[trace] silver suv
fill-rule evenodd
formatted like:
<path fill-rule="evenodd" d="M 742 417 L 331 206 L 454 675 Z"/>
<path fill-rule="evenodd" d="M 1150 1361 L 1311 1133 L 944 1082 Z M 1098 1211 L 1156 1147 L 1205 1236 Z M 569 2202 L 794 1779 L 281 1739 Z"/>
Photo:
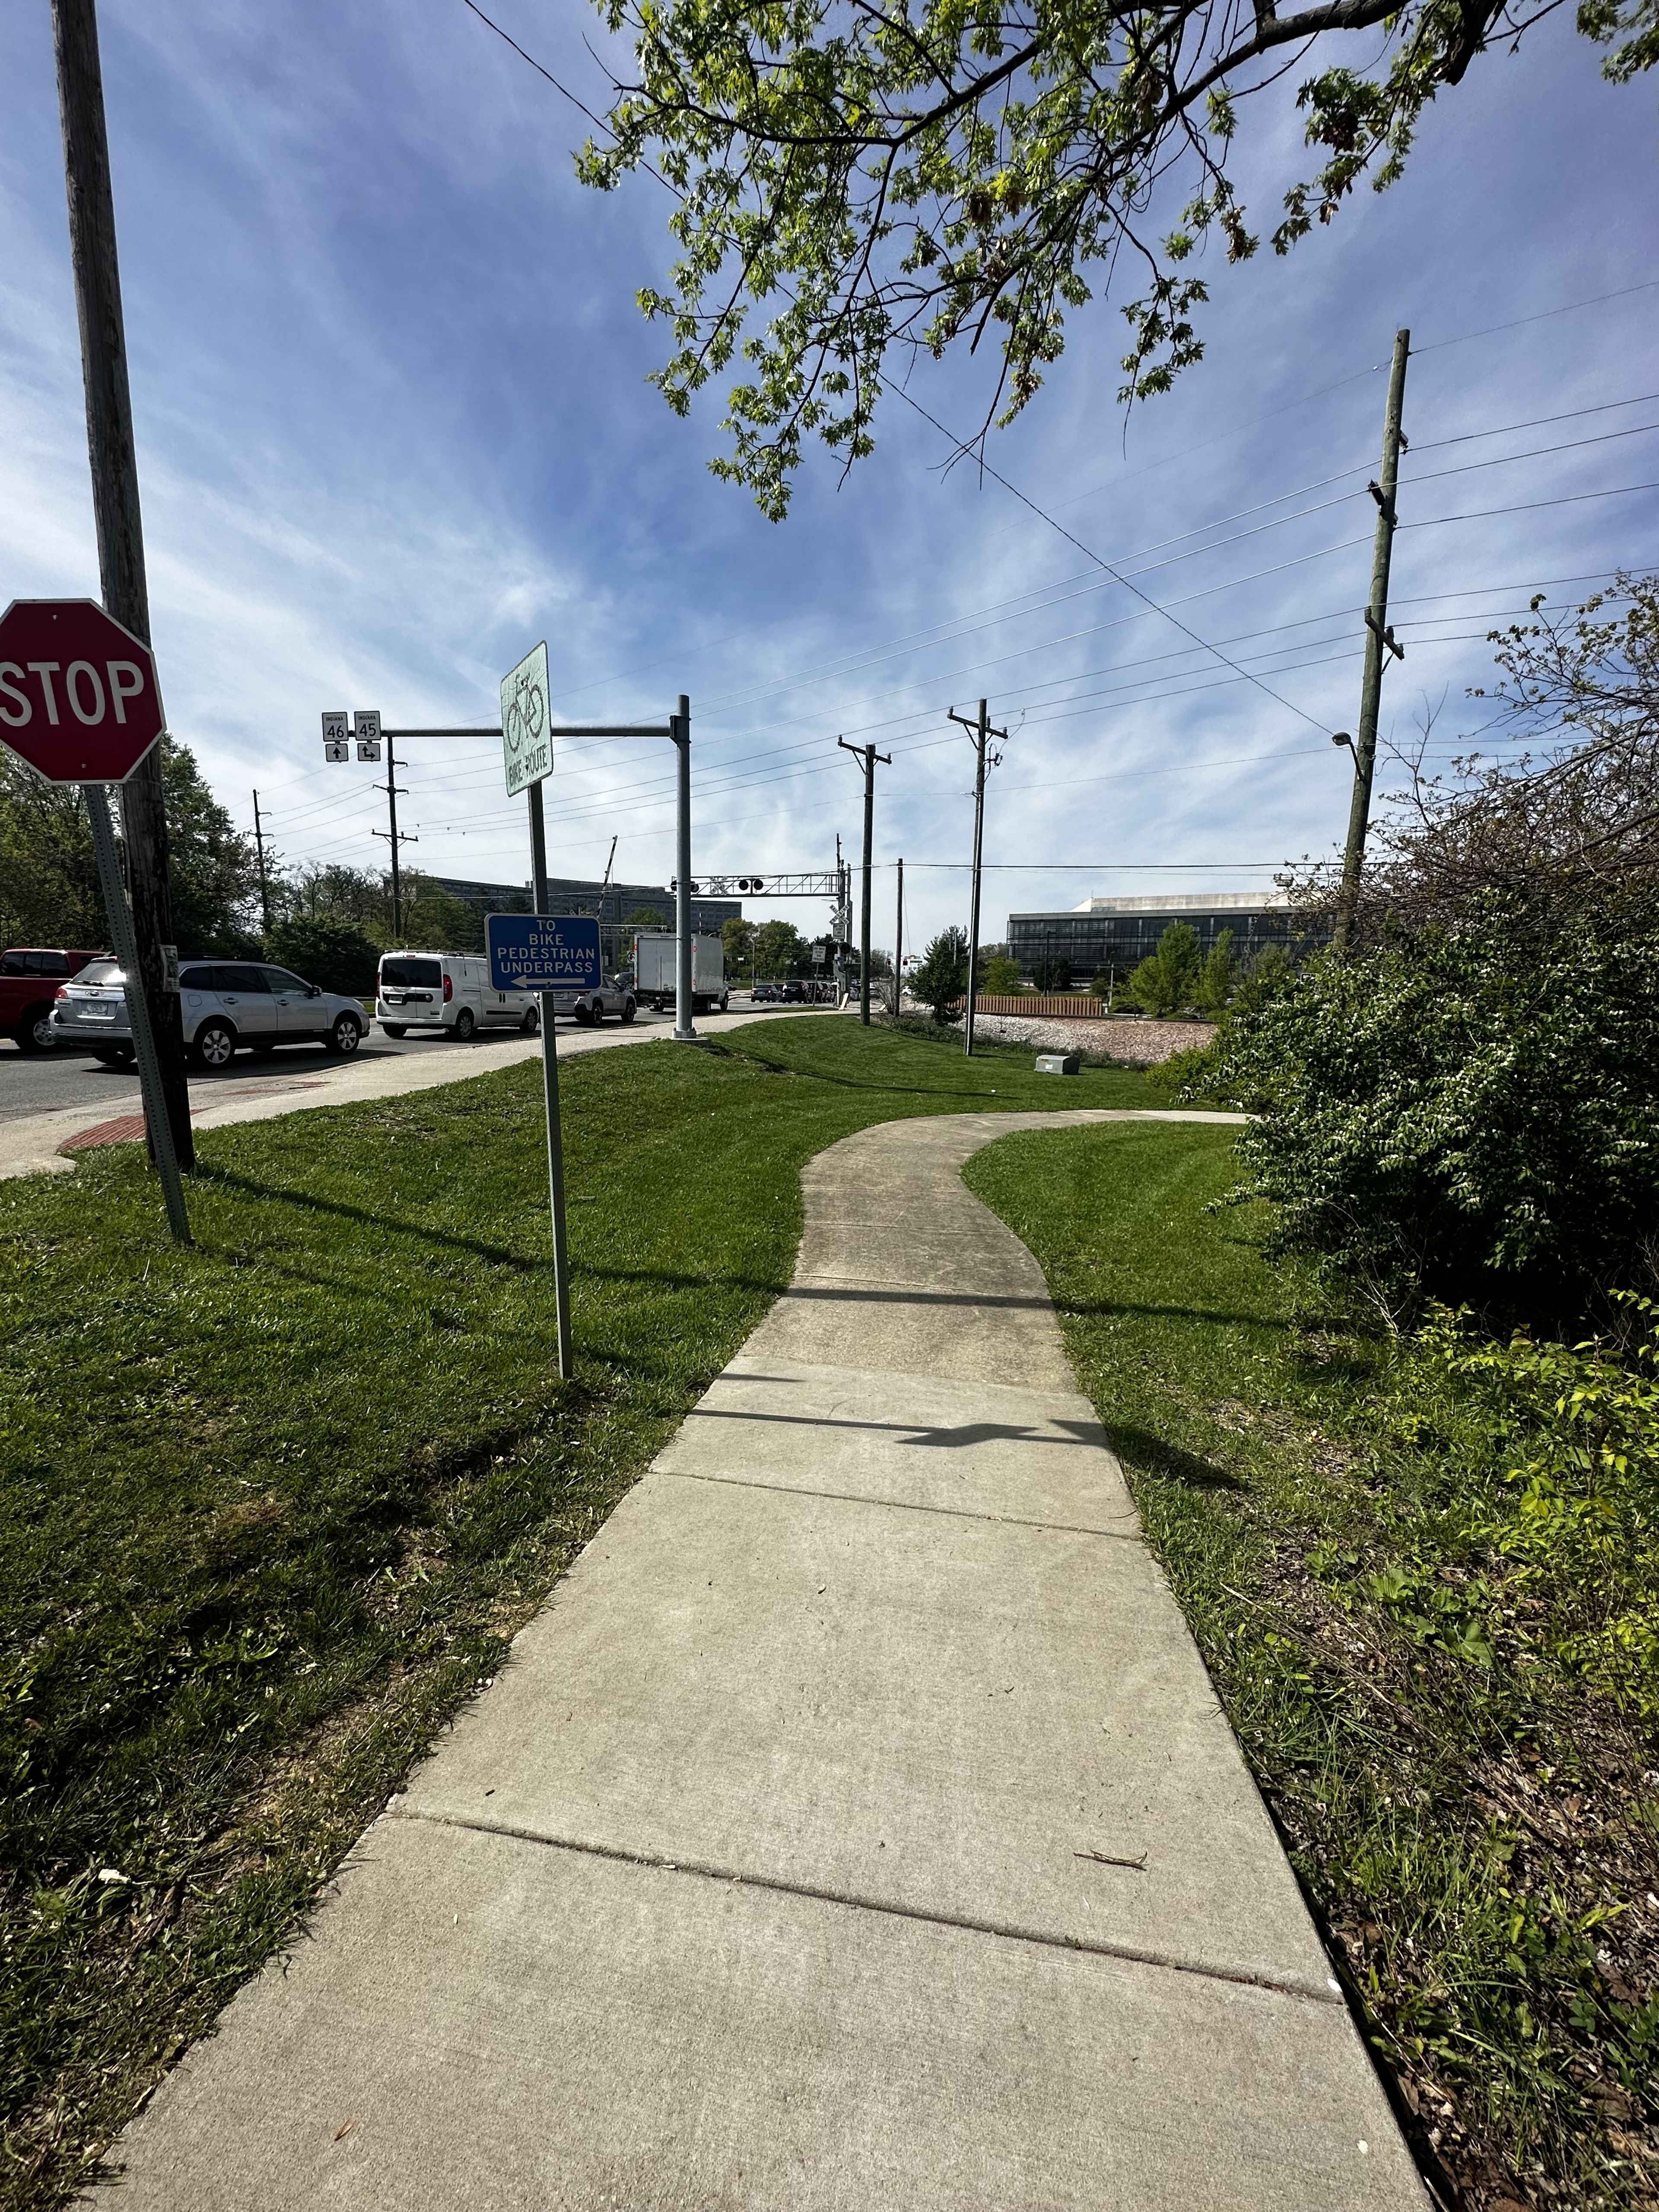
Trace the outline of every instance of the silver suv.
<path fill-rule="evenodd" d="M 311 986 L 290 971 L 262 963 L 241 961 L 185 962 L 179 970 L 180 1011 L 185 1042 L 198 1066 L 225 1067 L 240 1046 L 265 1055 L 281 1044 L 313 1042 L 338 1055 L 356 1052 L 368 1024 L 362 1001 Z M 85 1045 L 105 1061 L 131 1059 L 133 1048 L 127 1018 L 122 971 L 113 960 L 94 961 L 58 992 L 51 1017 L 60 1042 Z"/>

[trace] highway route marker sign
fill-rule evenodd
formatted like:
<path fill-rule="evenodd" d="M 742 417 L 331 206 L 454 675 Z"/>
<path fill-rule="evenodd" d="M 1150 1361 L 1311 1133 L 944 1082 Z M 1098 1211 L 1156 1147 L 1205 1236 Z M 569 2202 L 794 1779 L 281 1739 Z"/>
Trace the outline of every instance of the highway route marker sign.
<path fill-rule="evenodd" d="M 140 764 L 163 732 L 166 723 L 150 649 L 91 599 L 72 600 L 14 600 L 0 620 L 0 738 L 44 777 L 55 783 L 124 783 Z"/>
<path fill-rule="evenodd" d="M 500 690 L 505 777 L 507 796 L 513 797 L 550 775 L 552 767 L 550 718 L 550 688 L 547 647 L 543 641 L 502 679 Z"/>
<path fill-rule="evenodd" d="M 492 988 L 520 994 L 583 992 L 598 987 L 602 980 L 599 921 L 593 917 L 495 914 L 486 916 L 486 933 Z"/>

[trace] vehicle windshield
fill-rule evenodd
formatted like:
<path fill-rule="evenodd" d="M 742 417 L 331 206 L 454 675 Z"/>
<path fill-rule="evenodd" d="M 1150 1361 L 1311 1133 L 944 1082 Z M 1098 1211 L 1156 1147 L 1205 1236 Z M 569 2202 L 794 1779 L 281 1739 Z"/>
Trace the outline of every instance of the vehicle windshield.
<path fill-rule="evenodd" d="M 439 985 L 442 980 L 442 963 L 436 959 L 388 956 L 382 958 L 380 971 L 380 984 L 400 988 Z"/>
<path fill-rule="evenodd" d="M 73 979 L 77 986 L 120 985 L 124 980 L 118 963 L 112 959 L 89 963 Z"/>

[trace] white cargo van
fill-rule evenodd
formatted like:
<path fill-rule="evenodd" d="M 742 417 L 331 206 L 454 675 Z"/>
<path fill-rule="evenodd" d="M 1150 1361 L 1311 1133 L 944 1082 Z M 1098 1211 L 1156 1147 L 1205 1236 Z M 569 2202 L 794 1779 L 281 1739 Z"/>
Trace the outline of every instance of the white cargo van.
<path fill-rule="evenodd" d="M 515 1027 L 534 1035 L 540 1017 L 534 1000 L 526 1007 L 523 994 L 499 992 L 491 986 L 488 959 L 446 952 L 404 951 L 383 954 L 379 963 L 375 1015 L 384 1032 L 395 1039 L 416 1028 L 448 1030 L 463 1042 L 484 1027 Z"/>

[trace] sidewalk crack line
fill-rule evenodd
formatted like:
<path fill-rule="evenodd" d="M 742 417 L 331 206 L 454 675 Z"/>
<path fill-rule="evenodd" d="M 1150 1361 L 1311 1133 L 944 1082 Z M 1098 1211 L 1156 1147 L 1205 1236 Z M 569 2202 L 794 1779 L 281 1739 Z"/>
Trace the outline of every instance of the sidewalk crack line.
<path fill-rule="evenodd" d="M 649 1470 L 660 1477 L 739 1487 L 899 1510 L 969 1519 L 997 1525 L 1038 1528 L 1060 1533 L 1070 1533 L 1139 1544 L 1142 1540 L 1139 1529 L 1113 1529 L 960 1508 L 817 1489 L 783 1483 L 659 1468 Z"/>
<path fill-rule="evenodd" d="M 501 1838 L 546 1849 L 810 1900 L 1012 1942 L 1116 1960 L 1346 2010 L 1340 1990 L 1322 1991 L 1268 1976 L 1166 1957 L 1144 1948 L 1054 1933 L 970 1915 L 939 1911 L 708 1863 L 575 1838 L 545 1835 L 503 1821 L 488 1821 L 453 1814 L 399 1809 L 388 1817 Z"/>

